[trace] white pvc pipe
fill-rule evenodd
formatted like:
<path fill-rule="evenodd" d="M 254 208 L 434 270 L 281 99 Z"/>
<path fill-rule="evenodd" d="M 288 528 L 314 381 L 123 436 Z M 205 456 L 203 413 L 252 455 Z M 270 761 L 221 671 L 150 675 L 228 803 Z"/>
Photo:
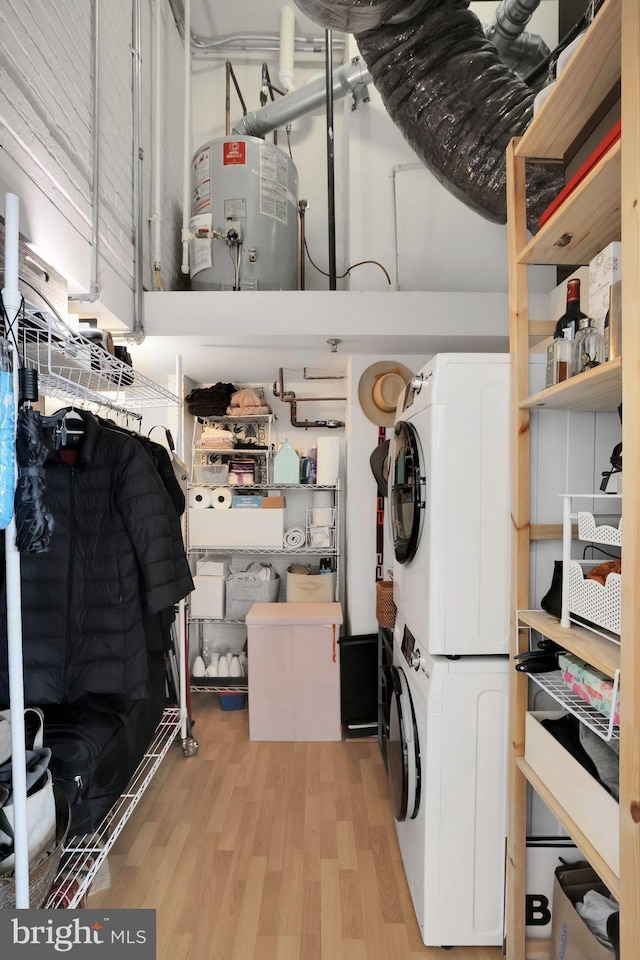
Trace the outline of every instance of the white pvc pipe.
<path fill-rule="evenodd" d="M 295 30 L 295 9 L 290 5 L 286 5 L 281 8 L 280 21 L 280 42 L 279 75 L 279 85 L 287 94 L 295 89 L 294 74 Z"/>
<path fill-rule="evenodd" d="M 155 0 L 154 9 L 155 9 L 153 54 L 154 58 L 153 121 L 154 126 L 153 147 L 153 209 L 152 213 L 153 235 L 153 270 L 161 272 L 161 246 L 162 172 L 162 99 L 163 90 L 162 21 L 161 0 Z"/>
<path fill-rule="evenodd" d="M 24 678 L 22 648 L 20 557 L 15 544 L 16 536 L 15 518 L 11 519 L 5 534 L 5 567 L 8 655 L 9 694 L 11 711 L 12 763 L 12 782 L 14 817 L 15 885 L 16 909 L 29 908 L 28 830 L 27 826 L 24 707 Z M 19 201 L 16 195 L 8 193 L 5 197 L 5 243 L 3 300 L 10 329 L 21 307 L 21 297 L 18 286 L 19 230 Z M 13 382 L 14 398 L 18 397 L 18 364 L 13 345 L 9 343 L 13 362 Z"/>
<path fill-rule="evenodd" d="M 560 625 L 564 628 L 569 628 L 571 624 L 569 614 L 569 565 L 571 558 L 572 534 L 572 527 L 571 496 L 564 494 L 563 499 L 563 572 L 561 602 L 561 614 Z"/>
<path fill-rule="evenodd" d="M 183 274 L 189 274 L 190 207 L 191 195 L 190 183 L 191 165 L 191 145 L 190 141 L 191 131 L 190 119 L 191 107 L 190 100 L 191 78 L 191 0 L 185 0 L 184 23 L 184 125 L 183 136 L 184 140 L 183 201 L 182 253 L 182 262 L 181 269 Z"/>
<path fill-rule="evenodd" d="M 91 245 L 92 251 L 90 289 L 85 293 L 70 295 L 68 299 L 74 301 L 93 303 L 98 300 L 100 293 L 98 278 L 99 213 L 100 207 L 100 66 L 100 42 L 99 21 L 100 15 L 99 0 L 93 0 L 92 33 L 93 66 L 92 101 L 92 170 L 91 193 L 92 218 Z"/>
<path fill-rule="evenodd" d="M 399 265 L 397 219 L 396 177 L 399 172 L 424 168 L 424 164 L 420 163 L 395 164 L 391 169 L 389 174 L 392 230 L 391 229 L 392 251 L 392 282 L 390 286 L 390 291 L 399 291 Z"/>

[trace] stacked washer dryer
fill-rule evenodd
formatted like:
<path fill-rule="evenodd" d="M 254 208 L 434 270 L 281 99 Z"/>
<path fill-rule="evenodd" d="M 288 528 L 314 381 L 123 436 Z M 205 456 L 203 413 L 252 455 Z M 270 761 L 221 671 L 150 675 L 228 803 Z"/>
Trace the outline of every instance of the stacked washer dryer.
<path fill-rule="evenodd" d="M 394 596 L 398 613 L 394 630 L 393 683 L 388 751 L 391 794 L 401 855 L 425 945 L 499 945 L 503 935 L 504 871 L 506 809 L 510 540 L 509 418 L 509 356 L 505 354 L 444 354 L 434 357 L 408 385 L 399 402 L 392 443 L 389 482 L 389 513 L 394 545 Z"/>

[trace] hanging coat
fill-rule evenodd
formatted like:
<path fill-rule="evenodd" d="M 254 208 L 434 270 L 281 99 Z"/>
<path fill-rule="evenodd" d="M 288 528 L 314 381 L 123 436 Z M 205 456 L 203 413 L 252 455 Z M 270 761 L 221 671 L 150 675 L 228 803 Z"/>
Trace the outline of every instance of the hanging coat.
<path fill-rule="evenodd" d="M 65 462 L 65 454 L 54 450 L 45 465 L 47 492 L 55 526 L 49 552 L 22 558 L 23 646 L 26 702 L 43 704 L 73 701 L 87 693 L 117 693 L 137 699 L 146 696 L 147 657 L 144 617 L 168 609 L 194 589 L 182 542 L 179 520 L 150 457 L 136 439 L 100 426 L 92 415 L 82 411 L 84 434 L 75 465 Z M 8 703 L 6 640 L 0 644 L 0 704 Z"/>

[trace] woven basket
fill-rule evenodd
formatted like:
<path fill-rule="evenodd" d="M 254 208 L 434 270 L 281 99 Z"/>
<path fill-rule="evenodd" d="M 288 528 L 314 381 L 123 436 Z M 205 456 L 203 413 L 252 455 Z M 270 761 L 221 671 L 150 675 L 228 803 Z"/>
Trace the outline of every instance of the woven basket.
<path fill-rule="evenodd" d="M 46 900 L 55 878 L 59 865 L 70 822 L 70 811 L 67 798 L 62 789 L 54 782 L 54 792 L 56 808 L 56 832 L 55 845 L 46 858 L 34 868 L 30 869 L 29 884 L 29 908 L 36 909 L 42 907 Z M 15 881 L 12 873 L 0 877 L 0 908 L 11 909 L 15 907 Z"/>
<path fill-rule="evenodd" d="M 396 606 L 393 599 L 393 580 L 385 581 L 381 580 L 376 582 L 376 618 L 381 627 L 392 629 L 394 627 L 396 618 Z"/>

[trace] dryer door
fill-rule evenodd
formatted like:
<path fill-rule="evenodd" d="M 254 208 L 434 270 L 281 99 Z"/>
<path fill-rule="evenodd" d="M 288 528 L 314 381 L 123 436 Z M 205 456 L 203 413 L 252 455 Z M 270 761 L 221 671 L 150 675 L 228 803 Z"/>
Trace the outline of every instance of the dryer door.
<path fill-rule="evenodd" d="M 418 548 L 423 520 L 425 504 L 425 478 L 422 470 L 420 445 L 415 429 L 409 422 L 399 421 L 395 426 L 392 446 L 393 458 L 390 471 L 389 495 L 390 519 L 396 559 L 402 564 L 412 561 Z"/>
<path fill-rule="evenodd" d="M 420 754 L 419 741 L 414 710 L 407 681 L 402 669 L 392 667 L 393 694 L 391 701 L 389 735 L 387 747 L 389 781 L 393 812 L 396 820 L 414 819 L 418 813 L 420 803 L 421 781 Z"/>

